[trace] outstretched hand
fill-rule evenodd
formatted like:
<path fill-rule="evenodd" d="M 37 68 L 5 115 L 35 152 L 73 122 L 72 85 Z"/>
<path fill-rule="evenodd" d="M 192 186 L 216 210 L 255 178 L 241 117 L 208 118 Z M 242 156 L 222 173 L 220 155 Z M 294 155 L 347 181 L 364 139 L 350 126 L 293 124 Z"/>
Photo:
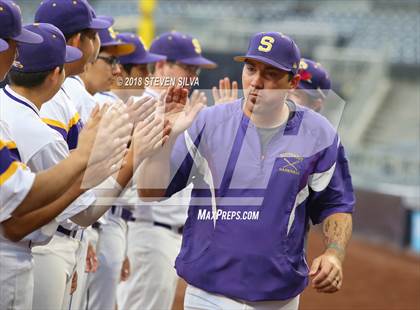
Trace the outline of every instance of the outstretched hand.
<path fill-rule="evenodd" d="M 167 140 L 169 136 L 171 129 L 168 121 L 164 121 L 163 119 L 158 117 L 151 116 L 146 119 L 139 122 L 135 129 L 133 133 L 132 143 L 131 147 L 133 148 L 135 163 L 135 167 L 145 158 L 152 155 L 158 151 L 164 144 Z"/>
<path fill-rule="evenodd" d="M 212 89 L 212 92 L 215 105 L 231 102 L 237 99 L 238 97 L 238 84 L 235 80 L 231 83 L 229 78 L 225 76 L 225 78 L 220 80 L 219 83 L 219 87 L 218 89 L 215 85 Z"/>
<path fill-rule="evenodd" d="M 115 173 L 120 169 L 123 163 L 123 159 L 127 152 L 127 146 L 130 139 L 133 126 L 129 121 L 129 117 L 122 106 L 115 105 L 111 106 L 105 105 L 99 110 L 95 108 L 89 121 L 81 133 L 77 150 L 84 152 L 88 152 L 89 156 L 89 160 L 84 174 L 82 184 L 83 188 L 91 188 L 96 186 Z"/>
<path fill-rule="evenodd" d="M 82 153 L 89 158 L 89 165 L 96 164 L 119 154 L 126 148 L 129 140 L 132 129 L 132 125 L 129 121 L 129 116 L 122 109 L 112 108 L 108 105 L 104 105 L 101 109 L 95 108 L 90 119 L 84 127 L 80 134 L 77 151 Z"/>
<path fill-rule="evenodd" d="M 200 95 L 194 98 L 196 100 L 188 100 L 188 89 L 182 88 L 170 87 L 161 100 L 162 104 L 158 107 L 158 115 L 169 121 L 171 128 L 171 133 L 175 136 L 177 136 L 185 130 L 189 128 L 201 109 L 205 106 L 206 98 Z"/>
<path fill-rule="evenodd" d="M 148 96 L 144 96 L 137 100 L 132 97 L 130 97 L 124 107 L 125 111 L 129 116 L 129 122 L 133 123 L 134 129 L 140 121 L 142 121 L 152 114 L 155 111 L 156 107 L 157 100 L 152 97 Z"/>

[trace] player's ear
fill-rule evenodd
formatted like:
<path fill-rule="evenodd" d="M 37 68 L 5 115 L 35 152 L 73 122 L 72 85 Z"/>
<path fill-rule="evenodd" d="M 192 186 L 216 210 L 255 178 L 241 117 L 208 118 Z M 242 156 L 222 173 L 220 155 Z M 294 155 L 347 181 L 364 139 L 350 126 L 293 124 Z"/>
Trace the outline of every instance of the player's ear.
<path fill-rule="evenodd" d="M 64 70 L 64 68 L 61 69 L 61 68 L 57 66 L 56 68 L 52 70 L 50 74 L 48 76 L 49 81 L 51 85 L 54 85 L 60 80 L 61 76 L 62 70 Z"/>
<path fill-rule="evenodd" d="M 81 32 L 77 33 L 72 36 L 68 39 L 67 44 L 68 45 L 75 47 L 80 47 L 81 37 L 81 33 L 79 33 Z"/>
<path fill-rule="evenodd" d="M 298 74 L 296 74 L 290 79 L 289 84 L 291 89 L 296 89 L 300 80 L 300 75 Z"/>
<path fill-rule="evenodd" d="M 165 62 L 166 61 L 158 61 L 157 63 L 156 61 L 155 67 L 155 71 L 159 71 L 163 69 Z"/>

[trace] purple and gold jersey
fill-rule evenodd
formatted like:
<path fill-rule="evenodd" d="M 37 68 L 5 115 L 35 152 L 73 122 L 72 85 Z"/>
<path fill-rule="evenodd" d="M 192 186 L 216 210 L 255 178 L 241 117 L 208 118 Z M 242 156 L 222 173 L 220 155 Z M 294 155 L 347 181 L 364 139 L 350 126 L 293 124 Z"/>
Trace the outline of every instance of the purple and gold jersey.
<path fill-rule="evenodd" d="M 49 101 L 44 104 L 41 109 L 40 112 L 42 119 L 47 125 L 61 134 L 68 145 L 70 151 L 77 147 L 78 137 L 83 125 L 79 115 L 72 101 L 63 88 L 61 88 L 55 96 Z"/>
<path fill-rule="evenodd" d="M 249 301 L 274 300 L 284 300 L 300 294 L 308 283 L 308 267 L 305 260 L 304 242 L 310 219 L 316 225 L 333 213 L 352 213 L 355 201 L 347 161 L 341 160 L 342 148 L 336 131 L 324 117 L 308 109 L 297 106 L 289 119 L 270 140 L 263 154 L 257 128 L 242 111 L 242 99 L 233 103 L 206 108 L 200 112 L 197 118 L 187 132 L 178 138 L 172 152 L 171 167 L 173 178 L 167 190 L 168 197 L 192 182 L 194 187 L 184 231 L 182 248 L 176 262 L 177 273 L 190 284 L 206 291 Z"/>
<path fill-rule="evenodd" d="M 25 198 L 29 192 L 35 179 L 35 174 L 30 171 L 24 164 L 20 162 L 15 142 L 11 140 L 11 136 L 5 123 L 0 120 L 0 223 L 10 218 L 13 212 Z"/>

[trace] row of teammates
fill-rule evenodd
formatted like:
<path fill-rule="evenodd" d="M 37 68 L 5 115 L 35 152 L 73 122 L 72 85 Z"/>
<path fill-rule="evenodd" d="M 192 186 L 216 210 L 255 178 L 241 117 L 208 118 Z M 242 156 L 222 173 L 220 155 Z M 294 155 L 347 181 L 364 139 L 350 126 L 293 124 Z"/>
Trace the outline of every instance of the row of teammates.
<path fill-rule="evenodd" d="M 340 289 L 345 246 L 350 236 L 354 196 L 344 150 L 335 132 L 326 120 L 302 106 L 320 111 L 332 84 L 327 73 L 316 61 L 301 59 L 299 49 L 290 38 L 277 32 L 256 34 L 251 39 L 247 55 L 234 59 L 244 63 L 243 83 L 245 102 L 238 98 L 238 85 L 225 77 L 213 91 L 215 107 L 205 108 L 207 97 L 195 90 L 187 100 L 189 89 L 155 85 L 125 89 L 111 89 L 117 78 L 195 79 L 202 69 L 214 69 L 218 65 L 202 56 L 199 41 L 186 34 L 173 31 L 158 36 L 147 51 L 138 35 L 130 33 L 116 33 L 112 30 L 113 18 L 98 15 L 86 0 L 44 0 L 37 9 L 33 24 L 22 26 L 20 8 L 12 1 L 0 0 L 0 79 L 8 78 L 9 84 L 0 91 L 0 184 L 1 188 L 0 281 L 0 309 L 115 309 L 172 309 L 180 275 L 188 284 L 184 307 L 192 309 L 237 309 L 246 304 L 252 309 L 297 309 L 300 293 L 307 284 L 308 272 L 304 255 L 304 242 L 309 221 L 339 228 L 334 234 L 326 229 L 326 251 L 314 261 L 310 271 L 314 285 L 320 292 L 334 292 Z M 203 197 L 198 184 L 220 184 L 217 196 L 236 197 L 229 187 L 237 177 L 241 188 L 249 195 L 247 185 L 265 181 L 259 188 L 267 189 L 261 195 L 261 210 L 249 205 L 246 212 L 259 215 L 255 221 L 214 225 L 214 216 L 208 222 L 197 214 L 215 214 L 214 204 L 192 208 L 177 202 L 192 197 Z M 241 132 L 242 125 L 257 130 L 257 149 L 267 158 L 266 163 L 249 163 L 235 152 L 251 134 Z M 287 92 L 283 109 L 258 104 L 258 100 L 269 100 L 270 96 L 261 95 L 264 89 L 298 88 L 304 91 Z M 290 150 L 276 140 L 279 130 L 286 135 L 302 135 Z M 131 203 L 140 196 L 145 200 L 161 196 L 171 197 L 164 207 L 161 202 Z M 329 142 L 319 142 L 316 137 L 304 135 L 315 128 Z M 195 165 L 203 178 L 192 182 L 189 177 Z M 271 256 L 279 256 L 276 250 L 284 252 L 288 261 L 274 262 Z M 277 249 L 271 249 L 273 237 L 287 240 Z M 224 225 L 237 225 L 230 235 L 217 234 L 232 228 Z M 202 170 L 203 162 L 214 178 L 209 183 L 209 174 Z M 236 211 L 220 204 L 226 215 Z M 247 172 L 239 175 L 232 173 L 235 167 Z M 154 188 L 167 190 L 141 190 L 137 188 Z M 99 202 L 101 197 L 107 197 L 107 204 Z M 207 144 L 202 150 L 199 145 L 200 140 Z M 233 149 L 230 155 L 219 150 Z M 176 172 L 172 180 L 168 171 Z"/>

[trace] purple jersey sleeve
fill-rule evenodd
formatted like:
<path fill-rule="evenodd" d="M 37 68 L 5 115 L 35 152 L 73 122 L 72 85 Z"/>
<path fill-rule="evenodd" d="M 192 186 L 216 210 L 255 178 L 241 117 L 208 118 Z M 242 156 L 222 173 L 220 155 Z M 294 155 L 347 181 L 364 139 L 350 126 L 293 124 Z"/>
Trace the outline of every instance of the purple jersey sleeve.
<path fill-rule="evenodd" d="M 172 151 L 170 166 L 172 179 L 166 191 L 166 197 L 169 197 L 185 188 L 191 182 L 191 178 L 196 172 L 193 156 L 194 152 L 193 147 L 199 152 L 203 149 L 202 137 L 203 137 L 205 126 L 205 109 L 199 113 L 197 118 L 187 131 L 187 135 L 194 145 L 187 145 L 187 139 L 185 134 L 181 134 L 177 139 Z"/>
<path fill-rule="evenodd" d="M 309 216 L 314 224 L 319 224 L 328 216 L 335 213 L 352 213 L 354 209 L 355 199 L 353 187 L 349 169 L 348 161 L 345 154 L 344 148 L 340 143 L 336 153 L 332 150 L 327 150 L 321 158 L 318 166 L 324 171 L 329 162 L 331 162 L 331 156 L 337 157 L 331 179 L 325 189 L 319 190 L 320 188 L 313 189 L 311 188 L 308 202 Z M 331 147 L 335 148 L 335 145 Z"/>

